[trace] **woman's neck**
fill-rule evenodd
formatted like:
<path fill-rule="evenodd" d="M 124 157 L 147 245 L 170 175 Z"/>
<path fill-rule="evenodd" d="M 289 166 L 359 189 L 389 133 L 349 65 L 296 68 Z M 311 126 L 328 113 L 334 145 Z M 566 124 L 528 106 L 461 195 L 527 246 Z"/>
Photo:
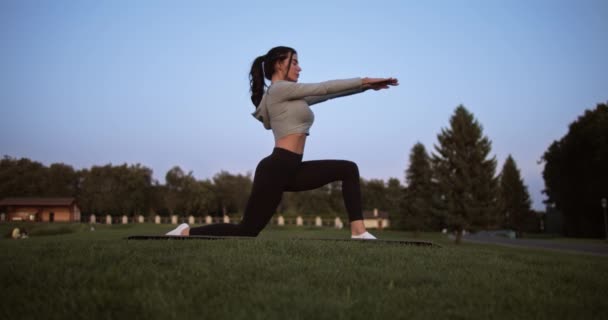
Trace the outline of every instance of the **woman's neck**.
<path fill-rule="evenodd" d="M 273 84 L 278 81 L 282 81 L 285 80 L 284 77 L 278 75 L 274 75 L 271 79 L 271 83 Z"/>
<path fill-rule="evenodd" d="M 271 78 L 271 83 L 274 83 L 278 81 L 290 81 L 287 76 L 288 75 L 282 75 L 283 72 L 275 72 Z"/>

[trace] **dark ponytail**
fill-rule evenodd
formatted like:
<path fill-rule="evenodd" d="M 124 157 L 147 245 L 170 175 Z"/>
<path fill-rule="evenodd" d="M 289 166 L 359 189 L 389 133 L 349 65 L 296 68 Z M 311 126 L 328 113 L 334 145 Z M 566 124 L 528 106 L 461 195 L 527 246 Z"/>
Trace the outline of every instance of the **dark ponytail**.
<path fill-rule="evenodd" d="M 249 77 L 250 81 L 250 85 L 251 97 L 252 103 L 257 107 L 260 103 L 264 93 L 266 85 L 264 79 L 264 62 L 265 56 L 259 56 L 253 61 Z"/>
<path fill-rule="evenodd" d="M 289 70 L 293 54 L 298 54 L 295 50 L 288 47 L 280 46 L 271 49 L 266 55 L 260 56 L 255 59 L 252 64 L 249 76 L 250 84 L 251 100 L 256 108 L 260 103 L 264 94 L 266 84 L 264 79 L 272 80 L 276 63 L 289 57 L 290 59 L 288 69 Z"/>

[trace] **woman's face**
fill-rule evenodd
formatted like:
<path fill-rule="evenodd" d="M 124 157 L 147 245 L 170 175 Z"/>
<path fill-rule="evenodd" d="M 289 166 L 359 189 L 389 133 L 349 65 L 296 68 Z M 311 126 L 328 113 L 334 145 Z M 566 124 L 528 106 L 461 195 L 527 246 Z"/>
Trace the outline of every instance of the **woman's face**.
<path fill-rule="evenodd" d="M 288 68 L 287 64 L 289 63 L 290 58 L 288 57 L 284 60 L 280 62 L 280 66 L 279 70 L 283 75 L 289 68 L 289 73 L 285 76 L 285 80 L 290 81 L 297 82 L 299 77 L 299 73 L 300 73 L 302 69 L 300 68 L 297 54 L 291 54 L 293 55 L 291 61 L 291 67 Z"/>

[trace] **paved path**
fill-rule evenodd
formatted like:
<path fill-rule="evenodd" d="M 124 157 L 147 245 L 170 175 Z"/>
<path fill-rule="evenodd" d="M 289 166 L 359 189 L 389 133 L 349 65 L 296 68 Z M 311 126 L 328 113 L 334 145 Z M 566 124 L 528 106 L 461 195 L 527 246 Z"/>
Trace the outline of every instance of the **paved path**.
<path fill-rule="evenodd" d="M 470 234 L 463 237 L 463 240 L 468 242 L 494 244 L 508 246 L 535 248 L 559 251 L 578 253 L 590 254 L 598 256 L 608 256 L 608 243 L 594 243 L 560 242 L 553 240 L 527 239 L 512 239 L 504 237 L 481 234 Z"/>

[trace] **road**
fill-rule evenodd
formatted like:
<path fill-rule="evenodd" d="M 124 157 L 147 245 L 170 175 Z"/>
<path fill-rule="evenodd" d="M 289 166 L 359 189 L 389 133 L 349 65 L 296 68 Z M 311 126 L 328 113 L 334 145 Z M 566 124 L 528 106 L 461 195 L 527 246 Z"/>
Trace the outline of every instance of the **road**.
<path fill-rule="evenodd" d="M 567 252 L 589 254 L 599 256 L 608 256 L 608 243 L 560 242 L 553 240 L 529 239 L 511 239 L 506 237 L 487 235 L 489 234 L 468 234 L 463 237 L 463 241 L 478 243 L 492 244 L 516 247 L 523 247 Z"/>

